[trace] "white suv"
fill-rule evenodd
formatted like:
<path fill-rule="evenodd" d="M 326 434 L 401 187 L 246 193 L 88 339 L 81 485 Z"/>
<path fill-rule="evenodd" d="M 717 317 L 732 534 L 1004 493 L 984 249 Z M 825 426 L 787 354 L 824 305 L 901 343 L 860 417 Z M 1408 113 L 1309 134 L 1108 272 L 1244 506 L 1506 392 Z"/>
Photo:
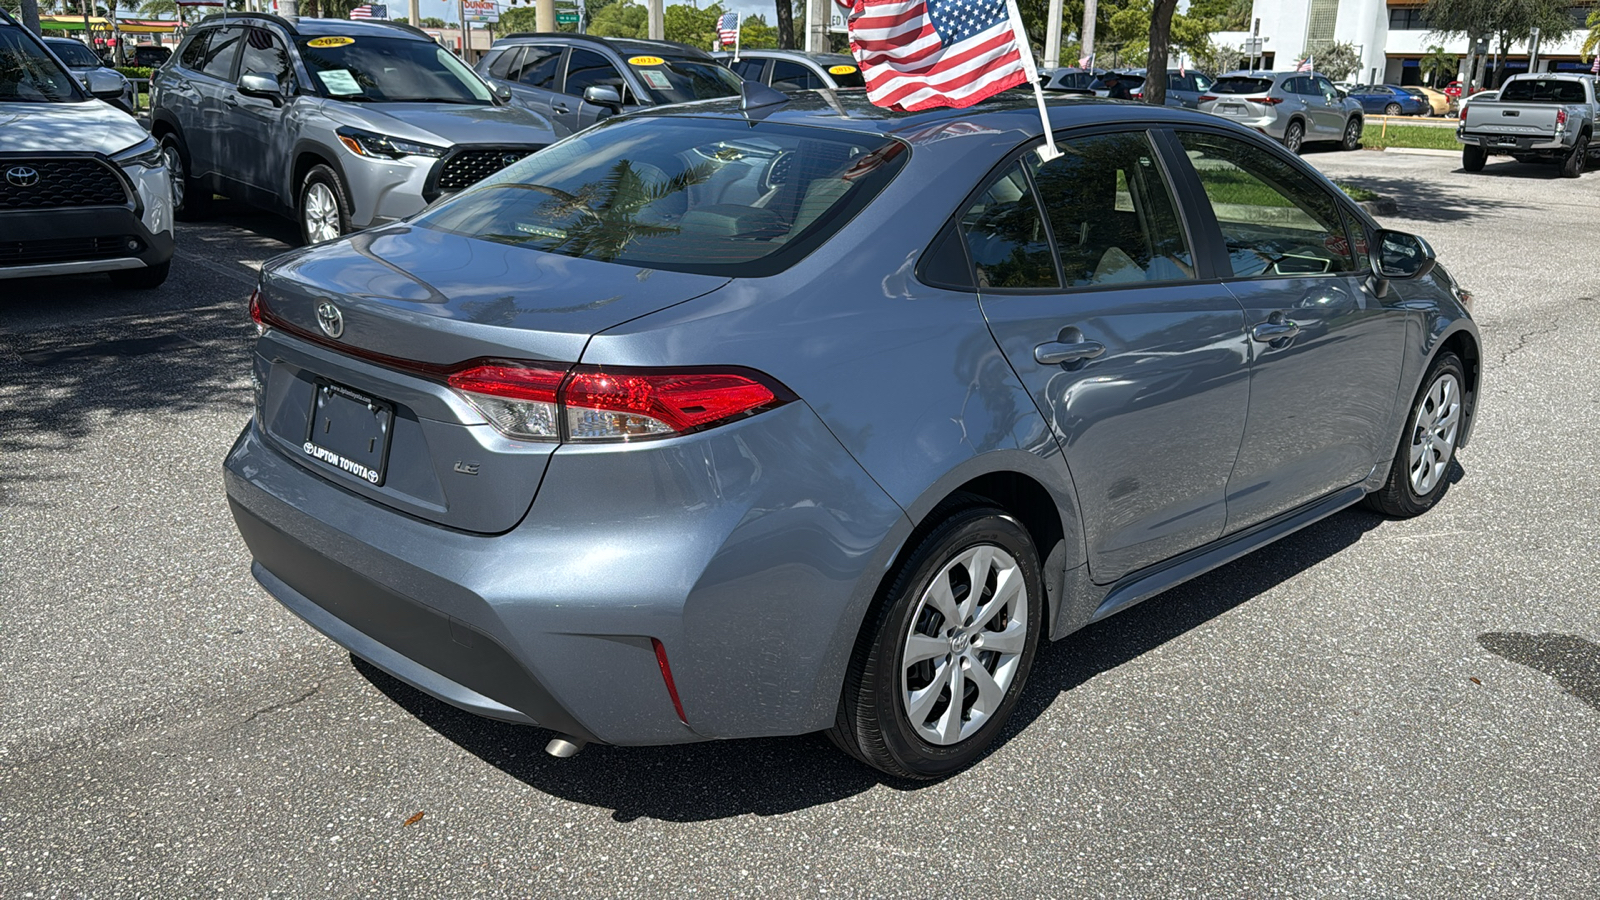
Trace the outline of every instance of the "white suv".
<path fill-rule="evenodd" d="M 166 279 L 174 247 L 171 183 L 160 146 L 133 118 L 98 98 L 121 91 L 120 80 L 97 79 L 98 72 L 90 72 L 86 91 L 39 39 L 0 10 L 0 279 L 105 271 L 120 287 L 155 288 Z"/>

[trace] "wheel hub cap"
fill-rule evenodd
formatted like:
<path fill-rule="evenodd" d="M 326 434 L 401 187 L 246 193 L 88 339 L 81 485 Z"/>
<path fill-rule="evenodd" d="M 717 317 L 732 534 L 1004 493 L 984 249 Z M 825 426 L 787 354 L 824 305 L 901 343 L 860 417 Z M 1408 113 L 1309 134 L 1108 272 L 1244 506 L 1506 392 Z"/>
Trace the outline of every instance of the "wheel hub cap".
<path fill-rule="evenodd" d="M 1445 475 L 1459 431 L 1460 419 L 1460 384 L 1454 374 L 1448 372 L 1441 375 L 1424 394 L 1416 410 L 1414 431 L 1409 454 L 1409 477 L 1412 490 L 1421 497 L 1434 490 Z"/>
<path fill-rule="evenodd" d="M 921 596 L 903 645 L 900 681 L 902 710 L 920 738 L 937 745 L 952 745 L 975 734 L 997 713 L 1016 675 L 1027 639 L 1029 597 L 1020 566 L 1004 549 L 993 545 L 982 545 L 960 552 L 937 573 Z"/>

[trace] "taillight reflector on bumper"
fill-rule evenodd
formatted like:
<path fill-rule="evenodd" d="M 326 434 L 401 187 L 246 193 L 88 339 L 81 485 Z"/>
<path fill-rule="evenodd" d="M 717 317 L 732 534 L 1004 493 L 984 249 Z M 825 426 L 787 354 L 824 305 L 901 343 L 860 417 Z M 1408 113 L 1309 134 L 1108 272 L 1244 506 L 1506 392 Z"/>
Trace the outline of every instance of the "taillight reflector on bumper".
<path fill-rule="evenodd" d="M 676 435 L 706 429 L 783 403 L 778 391 L 754 373 L 730 370 L 637 371 L 578 365 L 569 371 L 509 362 L 494 361 L 471 366 L 448 376 L 448 383 L 505 435 L 525 440 L 624 441 Z"/>

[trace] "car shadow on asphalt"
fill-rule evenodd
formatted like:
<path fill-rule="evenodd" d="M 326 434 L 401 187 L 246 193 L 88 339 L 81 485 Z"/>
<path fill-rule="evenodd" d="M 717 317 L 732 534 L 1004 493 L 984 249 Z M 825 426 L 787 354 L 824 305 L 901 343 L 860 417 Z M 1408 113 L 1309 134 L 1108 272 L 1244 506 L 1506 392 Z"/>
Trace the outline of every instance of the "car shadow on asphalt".
<path fill-rule="evenodd" d="M 537 790 L 569 801 L 611 809 L 617 822 L 646 818 L 681 822 L 704 821 L 742 815 L 776 815 L 838 801 L 880 786 L 912 792 L 931 783 L 890 779 L 843 755 L 820 734 L 652 747 L 586 746 L 577 756 L 565 760 L 548 757 L 542 749 L 551 732 L 484 719 L 438 701 L 352 655 L 352 666 L 378 689 L 425 724 L 469 752 Z M 1357 542 L 1385 519 L 1353 508 L 1322 521 L 1261 550 L 1041 649 L 1025 690 L 1000 746 L 1039 717 L 1063 694 L 1162 645 L 1293 578 Z"/>
<path fill-rule="evenodd" d="M 1600 710 L 1600 646 L 1580 636 L 1552 633 L 1540 634 L 1489 632 L 1478 636 L 1478 643 L 1485 649 L 1509 661 L 1531 668 L 1554 678 L 1564 691 L 1593 708 Z"/>
<path fill-rule="evenodd" d="M 1419 183 L 1411 179 L 1378 175 L 1333 173 L 1337 182 L 1364 188 L 1394 202 L 1396 211 L 1380 215 L 1379 220 L 1392 217 L 1437 224 L 1478 220 L 1502 211 L 1526 208 L 1523 204 L 1489 198 L 1463 191 L 1455 191 L 1436 182 Z M 1512 163 L 1515 168 L 1534 169 L 1539 167 Z"/>

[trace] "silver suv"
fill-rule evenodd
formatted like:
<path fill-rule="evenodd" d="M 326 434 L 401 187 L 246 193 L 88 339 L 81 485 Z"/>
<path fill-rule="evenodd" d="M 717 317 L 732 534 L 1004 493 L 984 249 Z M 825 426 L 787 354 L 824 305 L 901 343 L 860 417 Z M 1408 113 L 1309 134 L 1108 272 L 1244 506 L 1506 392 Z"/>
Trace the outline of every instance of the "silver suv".
<path fill-rule="evenodd" d="M 270 14 L 232 14 L 204 19 L 152 81 L 151 124 L 174 174 L 176 201 L 185 218 L 200 215 L 216 193 L 296 217 L 306 243 L 326 241 L 349 231 L 397 220 L 422 210 L 433 199 L 468 186 L 556 140 L 550 120 L 515 104 L 421 31 L 396 23 L 301 18 L 293 22 Z"/>
<path fill-rule="evenodd" d="M 768 85 L 777 90 L 840 89 L 864 88 L 866 83 L 855 59 L 849 55 L 829 53 L 804 53 L 799 51 L 770 49 L 753 50 L 741 49 L 737 55 L 729 50 L 711 54 L 721 63 L 745 80 Z"/>
<path fill-rule="evenodd" d="M 1302 72 L 1251 72 L 1237 71 L 1221 76 L 1199 100 L 1198 109 L 1230 119 L 1280 141 L 1290 151 L 1298 154 L 1306 142 L 1337 140 L 1345 151 L 1359 148 L 1363 124 L 1360 103 L 1346 96 L 1322 74 Z"/>

